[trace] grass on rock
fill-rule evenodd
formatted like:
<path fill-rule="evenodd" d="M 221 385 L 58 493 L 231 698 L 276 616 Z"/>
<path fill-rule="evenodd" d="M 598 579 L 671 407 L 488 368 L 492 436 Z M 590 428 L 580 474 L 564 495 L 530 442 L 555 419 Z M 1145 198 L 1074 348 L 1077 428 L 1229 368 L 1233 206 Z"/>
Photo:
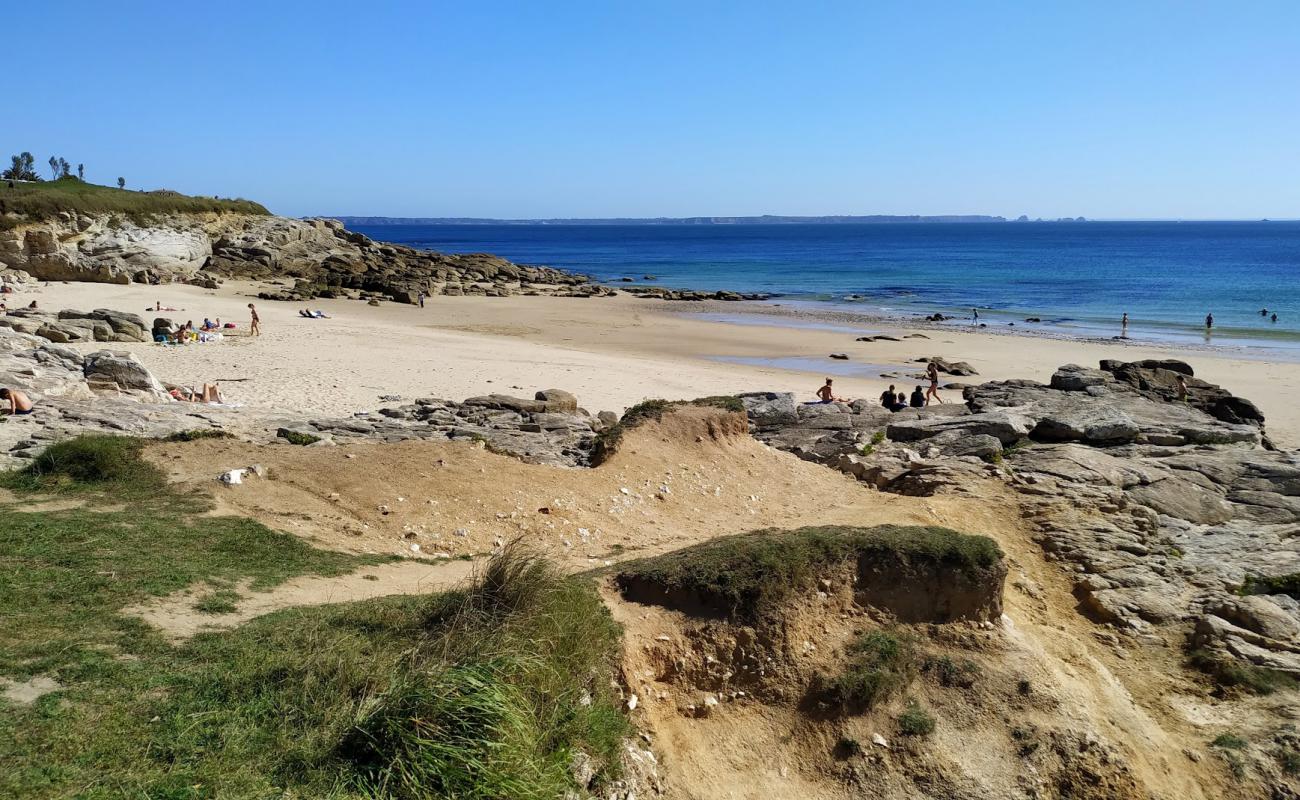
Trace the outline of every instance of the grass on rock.
<path fill-rule="evenodd" d="M 907 736 L 926 736 L 932 733 L 936 726 L 936 719 L 913 699 L 898 718 L 899 732 Z"/>
<path fill-rule="evenodd" d="M 62 687 L 29 706 L 0 704 L 0 797 L 93 799 L 126 797 L 192 799 L 238 797 L 433 798 L 557 797 L 571 785 L 567 768 L 573 753 L 582 749 L 608 774 L 627 726 L 610 687 L 619 633 L 590 584 L 560 576 L 542 562 L 510 550 L 465 591 L 279 611 L 230 631 L 205 633 L 178 645 L 122 609 L 151 599 L 190 589 L 202 610 L 219 614 L 234 601 L 234 585 L 258 592 L 300 574 L 340 574 L 383 559 L 316 550 L 300 540 L 242 518 L 209 516 L 206 497 L 176 494 L 140 456 L 140 442 L 88 436 L 65 444 L 29 469 L 0 477 L 19 497 L 0 506 L 0 676 L 20 681 L 46 675 Z M 35 513 L 22 510 L 32 491 L 72 491 L 84 504 L 75 509 Z"/>
<path fill-rule="evenodd" d="M 53 218 L 62 212 L 89 214 L 113 214 L 142 226 L 155 216 L 173 213 L 229 213 L 266 216 L 270 212 L 262 205 L 250 200 L 187 196 L 176 192 L 163 190 L 142 192 L 88 183 L 74 177 L 66 177 L 59 180 L 28 183 L 18 182 L 10 189 L 6 182 L 0 182 L 0 228 L 14 226 L 25 221 L 36 222 Z"/>
<path fill-rule="evenodd" d="M 838 526 L 810 527 L 793 530 L 765 530 L 716 539 L 664 555 L 630 562 L 618 572 L 618 582 L 625 588 L 635 585 L 659 587 L 666 595 L 687 596 L 740 621 L 755 622 L 772 614 L 793 594 L 812 588 L 816 580 L 830 568 L 873 554 L 901 555 L 911 559 L 927 559 L 970 571 L 993 566 L 1003 555 L 994 541 L 986 537 L 963 534 L 945 528 L 888 525 L 869 528 Z"/>

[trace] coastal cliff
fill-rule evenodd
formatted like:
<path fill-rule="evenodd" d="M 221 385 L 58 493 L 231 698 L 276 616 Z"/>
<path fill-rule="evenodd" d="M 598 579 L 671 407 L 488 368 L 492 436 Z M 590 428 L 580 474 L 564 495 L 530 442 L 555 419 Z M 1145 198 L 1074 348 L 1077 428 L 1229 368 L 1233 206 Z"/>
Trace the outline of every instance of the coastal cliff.
<path fill-rule="evenodd" d="M 115 215 L 62 212 L 53 218 L 0 231 L 0 266 L 25 272 L 37 279 L 150 284 L 178 282 L 212 285 L 220 278 L 297 278 L 294 294 L 301 297 L 343 293 L 347 290 L 379 293 L 398 301 L 413 302 L 420 292 L 431 295 L 546 293 L 575 290 L 581 294 L 601 293 L 584 276 L 543 267 L 525 267 L 488 254 L 452 255 L 375 242 L 362 235 L 346 230 L 340 221 L 321 219 L 300 220 L 274 216 L 210 213 L 165 215 L 137 223 Z"/>

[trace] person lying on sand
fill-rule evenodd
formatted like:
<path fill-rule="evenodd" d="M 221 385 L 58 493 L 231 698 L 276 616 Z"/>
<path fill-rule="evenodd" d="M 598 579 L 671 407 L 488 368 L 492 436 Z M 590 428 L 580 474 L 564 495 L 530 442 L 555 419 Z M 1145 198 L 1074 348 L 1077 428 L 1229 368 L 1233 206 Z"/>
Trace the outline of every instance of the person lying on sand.
<path fill-rule="evenodd" d="M 166 307 L 162 306 L 161 301 L 156 301 L 155 307 L 150 310 L 157 311 L 173 311 L 184 310 L 171 307 Z"/>
<path fill-rule="evenodd" d="M 318 309 L 314 313 L 312 317 L 322 319 L 327 319 L 329 318 L 323 311 Z"/>
<path fill-rule="evenodd" d="M 834 396 L 832 385 L 832 379 L 828 377 L 824 386 L 819 389 L 816 394 L 822 403 L 826 403 L 839 402 L 844 403 L 851 402 L 846 399 Z"/>
<path fill-rule="evenodd" d="M 218 403 L 225 402 L 217 385 L 205 383 L 201 390 L 191 390 L 185 387 L 176 387 L 170 390 L 170 395 L 178 401 L 202 403 Z"/>
<path fill-rule="evenodd" d="M 305 308 L 298 311 L 299 316 L 305 318 L 314 318 L 314 317 L 310 309 Z"/>
<path fill-rule="evenodd" d="M 0 388 L 0 414 L 23 415 L 32 413 L 34 405 L 32 400 L 24 393 L 16 389 Z"/>

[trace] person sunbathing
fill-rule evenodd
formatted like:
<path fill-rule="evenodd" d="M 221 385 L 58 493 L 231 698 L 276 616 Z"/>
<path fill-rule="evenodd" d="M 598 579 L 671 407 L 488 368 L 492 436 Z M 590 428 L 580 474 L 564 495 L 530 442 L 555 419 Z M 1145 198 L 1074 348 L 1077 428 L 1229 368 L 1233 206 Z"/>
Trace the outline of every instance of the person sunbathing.
<path fill-rule="evenodd" d="M 327 319 L 329 318 L 323 311 L 318 309 L 314 312 L 313 317 L 316 318 Z"/>
<path fill-rule="evenodd" d="M 314 318 L 312 313 L 310 309 L 306 308 L 299 310 L 299 316 L 305 318 Z"/>
<path fill-rule="evenodd" d="M 206 403 L 222 403 L 224 399 L 217 385 L 204 383 L 201 390 L 192 390 L 186 387 L 175 387 L 169 392 L 174 399 L 185 402 Z"/>

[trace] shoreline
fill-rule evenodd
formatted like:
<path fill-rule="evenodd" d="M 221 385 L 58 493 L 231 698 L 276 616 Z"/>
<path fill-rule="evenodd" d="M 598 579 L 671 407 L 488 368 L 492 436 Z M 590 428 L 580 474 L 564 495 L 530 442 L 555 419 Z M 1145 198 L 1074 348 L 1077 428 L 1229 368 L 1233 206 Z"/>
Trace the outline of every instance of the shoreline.
<path fill-rule="evenodd" d="M 1196 375 L 1257 403 L 1267 418 L 1267 430 L 1280 447 L 1300 447 L 1300 407 L 1290 399 L 1300 395 L 1300 362 L 1152 343 L 1013 335 L 990 329 L 966 330 L 916 321 L 864 320 L 826 329 L 826 319 L 784 306 L 753 314 L 767 304 L 713 301 L 693 302 L 649 300 L 625 295 L 597 298 L 431 296 L 423 307 L 388 302 L 375 307 L 353 300 L 313 300 L 303 304 L 260 301 L 253 297 L 268 284 L 230 281 L 215 290 L 186 285 L 49 283 L 9 298 L 15 307 L 36 299 L 46 308 L 108 308 L 181 321 L 217 317 L 239 324 L 233 335 L 216 344 L 164 347 L 152 344 L 81 343 L 77 350 L 132 350 L 163 381 L 187 384 L 220 381 L 229 400 L 261 407 L 302 410 L 324 416 L 342 416 L 383 407 L 382 396 L 439 397 L 454 400 L 496 392 L 524 396 L 548 387 L 572 391 L 588 411 L 620 411 L 649 398 L 679 399 L 754 391 L 790 391 L 809 399 L 828 374 L 841 396 L 875 398 L 888 383 L 912 388 L 912 378 L 879 378 L 879 372 L 916 373 L 917 359 L 935 355 L 971 363 L 980 373 L 973 377 L 944 379 L 969 384 L 1018 378 L 1047 382 L 1055 368 L 1070 363 L 1094 366 L 1101 359 L 1179 358 L 1192 364 Z M 258 303 L 265 335 L 247 337 L 247 302 Z M 305 320 L 296 315 L 302 305 L 325 309 L 331 320 Z M 900 341 L 855 342 L 864 334 L 896 335 Z M 144 309 L 157 302 L 188 310 L 158 314 Z M 949 389 L 943 399 L 960 401 L 960 394 Z M 847 353 L 847 361 L 830 360 L 830 353 Z"/>

